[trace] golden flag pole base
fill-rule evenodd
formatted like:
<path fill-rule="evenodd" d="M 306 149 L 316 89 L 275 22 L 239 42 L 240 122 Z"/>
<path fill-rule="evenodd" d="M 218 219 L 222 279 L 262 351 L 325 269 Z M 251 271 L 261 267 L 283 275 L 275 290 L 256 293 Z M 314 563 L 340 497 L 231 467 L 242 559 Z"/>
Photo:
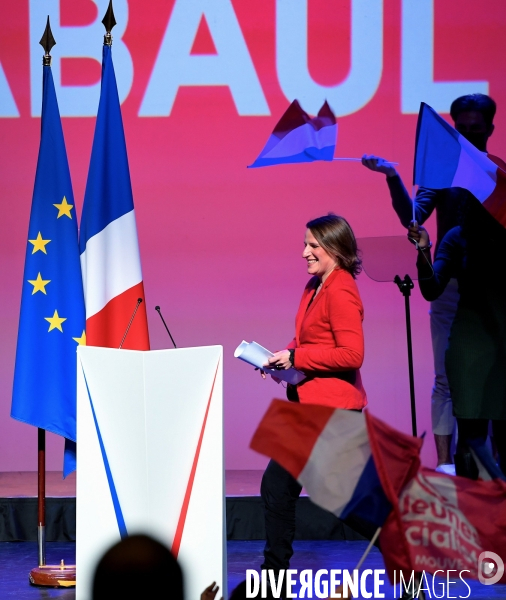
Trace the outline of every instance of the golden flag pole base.
<path fill-rule="evenodd" d="M 75 587 L 76 583 L 76 565 L 65 565 L 63 559 L 60 565 L 42 565 L 31 570 L 29 574 L 29 580 L 32 585 L 50 587 Z"/>

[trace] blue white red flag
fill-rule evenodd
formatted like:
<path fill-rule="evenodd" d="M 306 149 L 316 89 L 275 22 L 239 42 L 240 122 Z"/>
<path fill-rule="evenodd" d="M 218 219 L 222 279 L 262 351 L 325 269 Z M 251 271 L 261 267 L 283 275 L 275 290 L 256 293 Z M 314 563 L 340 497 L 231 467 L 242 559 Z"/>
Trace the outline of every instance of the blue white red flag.
<path fill-rule="evenodd" d="M 86 332 L 88 345 L 118 348 L 139 298 L 143 300 L 133 321 L 123 346 L 128 349 L 149 350 L 149 341 L 141 266 L 133 199 L 124 131 L 110 46 L 104 44 L 103 55 L 101 93 L 80 229 L 80 249 L 86 309 Z"/>
<path fill-rule="evenodd" d="M 414 184 L 433 189 L 456 187 L 464 188 L 476 197 L 496 220 L 506 227 L 506 171 L 494 161 L 500 160 L 479 150 L 442 118 L 427 104 L 421 103 L 418 120 L 415 149 Z"/>
<path fill-rule="evenodd" d="M 491 481 L 477 481 L 438 473 L 420 466 L 419 453 L 423 440 L 399 432 L 367 412 L 360 413 L 315 405 L 294 404 L 274 399 L 254 434 L 251 447 L 275 460 L 289 472 L 303 485 L 314 502 L 344 519 L 350 513 L 382 527 L 380 542 L 384 559 L 391 581 L 395 582 L 395 574 L 402 570 L 407 582 L 414 571 L 427 573 L 465 571 L 465 576 L 489 583 L 506 582 L 504 549 L 506 545 L 506 482 L 490 469 Z M 495 555 L 497 568 L 489 566 Z"/>
<path fill-rule="evenodd" d="M 337 124 L 334 114 L 326 101 L 316 117 L 311 118 L 301 107 L 298 101 L 294 100 L 290 105 L 277 124 L 260 154 L 250 168 L 290 163 L 298 163 L 320 161 L 332 161 L 337 138 Z"/>
<path fill-rule="evenodd" d="M 392 509 L 391 503 L 386 496 L 379 478 L 370 441 L 371 435 L 390 443 L 393 430 L 370 415 L 353 411 L 342 410 L 316 405 L 294 404 L 274 399 L 255 433 L 251 443 L 252 449 L 268 456 L 282 466 L 306 489 L 312 501 L 339 517 L 344 518 L 351 514 L 361 517 L 378 526 L 382 526 Z M 398 493 L 419 467 L 418 453 L 421 441 L 399 433 L 399 442 L 403 449 L 403 456 L 399 459 L 399 453 L 394 453 L 389 465 L 394 481 L 394 488 Z"/>
<path fill-rule="evenodd" d="M 76 411 L 76 349 L 79 344 L 86 344 L 84 304 L 79 254 L 76 212 L 65 145 L 52 74 L 50 66 L 43 66 L 43 94 L 41 120 L 41 136 L 28 233 L 18 335 L 11 414 L 13 418 L 66 437 L 64 477 L 75 469 Z"/>

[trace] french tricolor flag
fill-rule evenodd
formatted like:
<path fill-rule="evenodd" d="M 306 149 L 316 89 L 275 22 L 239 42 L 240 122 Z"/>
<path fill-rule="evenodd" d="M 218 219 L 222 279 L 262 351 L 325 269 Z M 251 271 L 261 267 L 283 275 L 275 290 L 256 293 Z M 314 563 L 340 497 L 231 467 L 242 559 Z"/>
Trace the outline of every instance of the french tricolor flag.
<path fill-rule="evenodd" d="M 290 163 L 298 163 L 318 161 L 332 161 L 334 154 L 337 136 L 337 124 L 334 114 L 326 101 L 316 117 L 312 118 L 302 109 L 298 101 L 294 100 L 290 105 L 277 124 L 260 154 L 250 168 Z"/>
<path fill-rule="evenodd" d="M 86 310 L 86 337 L 87 345 L 118 348 L 139 298 L 142 300 L 122 348 L 141 350 L 149 350 L 149 341 L 141 266 L 133 199 L 122 118 L 110 46 L 104 44 L 103 53 L 101 93 L 81 221 L 80 236 L 80 254 Z"/>
<path fill-rule="evenodd" d="M 361 517 L 381 527 L 393 508 L 388 498 L 392 490 L 384 490 L 380 481 L 381 470 L 388 469 L 389 481 L 393 481 L 394 495 L 413 477 L 419 466 L 419 452 L 421 441 L 396 431 L 369 414 L 323 406 L 291 403 L 281 400 L 273 400 L 257 429 L 251 442 L 252 449 L 270 457 L 288 471 L 307 491 L 312 501 L 339 517 L 344 518 L 351 514 Z"/>
<path fill-rule="evenodd" d="M 479 150 L 442 118 L 427 104 L 421 103 L 417 127 L 414 172 L 414 183 L 427 188 L 438 189 L 454 187 L 464 188 L 476 197 L 496 220 L 506 227 L 506 171 L 489 155 Z"/>

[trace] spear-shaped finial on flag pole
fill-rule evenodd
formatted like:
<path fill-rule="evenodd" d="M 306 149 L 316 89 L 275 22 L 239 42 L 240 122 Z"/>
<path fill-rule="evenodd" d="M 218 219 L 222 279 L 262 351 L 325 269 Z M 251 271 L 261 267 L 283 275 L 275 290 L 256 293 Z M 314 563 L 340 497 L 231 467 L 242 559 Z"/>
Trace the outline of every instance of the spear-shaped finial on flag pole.
<path fill-rule="evenodd" d="M 104 37 L 104 45 L 112 46 L 112 35 L 111 33 L 113 28 L 116 24 L 115 16 L 113 11 L 112 0 L 110 0 L 107 10 L 102 22 L 106 30 L 106 33 Z"/>
<path fill-rule="evenodd" d="M 50 53 L 52 48 L 56 45 L 56 42 L 51 31 L 49 15 L 48 14 L 46 27 L 39 43 L 43 48 L 45 52 L 43 59 L 43 66 L 51 66 L 51 57 Z"/>

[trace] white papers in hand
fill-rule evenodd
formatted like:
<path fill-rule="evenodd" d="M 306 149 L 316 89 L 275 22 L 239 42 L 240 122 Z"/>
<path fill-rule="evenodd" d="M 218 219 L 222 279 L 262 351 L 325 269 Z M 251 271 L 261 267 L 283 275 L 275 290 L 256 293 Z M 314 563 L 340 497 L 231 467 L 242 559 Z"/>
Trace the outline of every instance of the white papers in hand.
<path fill-rule="evenodd" d="M 238 358 L 257 368 L 261 369 L 277 378 L 292 384 L 297 384 L 306 377 L 303 373 L 294 368 L 281 370 L 271 369 L 264 367 L 270 357 L 274 355 L 273 353 L 255 342 L 250 343 L 243 341 L 237 348 L 234 353 L 234 357 Z"/>

